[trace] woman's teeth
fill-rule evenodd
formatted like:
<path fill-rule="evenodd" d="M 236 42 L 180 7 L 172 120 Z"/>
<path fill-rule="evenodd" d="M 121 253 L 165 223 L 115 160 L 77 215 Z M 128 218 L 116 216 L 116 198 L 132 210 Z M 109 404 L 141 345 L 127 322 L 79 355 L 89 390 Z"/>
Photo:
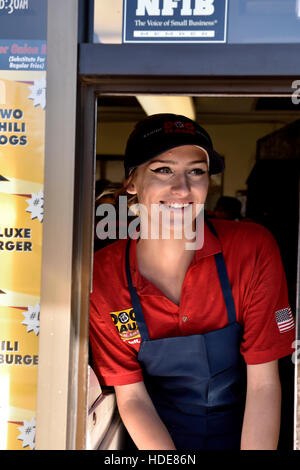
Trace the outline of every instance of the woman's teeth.
<path fill-rule="evenodd" d="M 185 208 L 189 206 L 191 204 L 189 203 L 175 203 L 163 202 L 163 204 L 169 207 L 177 209 Z"/>

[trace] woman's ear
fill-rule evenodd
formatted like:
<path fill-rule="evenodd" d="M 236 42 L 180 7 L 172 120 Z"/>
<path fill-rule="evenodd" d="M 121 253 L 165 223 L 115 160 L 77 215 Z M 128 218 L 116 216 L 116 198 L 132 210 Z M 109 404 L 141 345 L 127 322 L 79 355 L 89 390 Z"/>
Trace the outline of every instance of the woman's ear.
<path fill-rule="evenodd" d="M 137 192 L 136 187 L 134 179 L 134 175 L 131 175 L 127 180 L 125 183 L 126 192 L 133 195 L 138 193 Z"/>

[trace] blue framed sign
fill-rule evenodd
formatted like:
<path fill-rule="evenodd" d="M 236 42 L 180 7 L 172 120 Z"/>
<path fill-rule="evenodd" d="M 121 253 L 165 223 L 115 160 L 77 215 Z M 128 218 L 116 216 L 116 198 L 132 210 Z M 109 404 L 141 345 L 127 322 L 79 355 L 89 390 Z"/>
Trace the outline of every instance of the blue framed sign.
<path fill-rule="evenodd" d="M 225 43 L 227 34 L 227 14 L 228 0 L 124 0 L 123 23 L 123 43 Z"/>

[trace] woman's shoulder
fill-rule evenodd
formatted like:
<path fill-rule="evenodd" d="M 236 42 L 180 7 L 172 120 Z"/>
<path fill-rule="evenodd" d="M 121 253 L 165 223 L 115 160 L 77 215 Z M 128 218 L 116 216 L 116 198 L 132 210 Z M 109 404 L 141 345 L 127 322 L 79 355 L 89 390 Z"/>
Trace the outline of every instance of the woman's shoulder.
<path fill-rule="evenodd" d="M 124 257 L 126 247 L 127 239 L 121 239 L 110 243 L 106 246 L 98 250 L 94 254 L 94 264 L 102 264 L 106 262 L 113 263 L 117 263 L 120 259 Z"/>
<path fill-rule="evenodd" d="M 254 245 L 269 244 L 276 244 L 274 237 L 268 229 L 262 225 L 259 224 L 252 221 L 234 221 L 222 219 L 210 219 L 220 239 L 224 243 L 231 243 L 231 244 L 235 242 L 240 245 L 243 243 Z"/>
<path fill-rule="evenodd" d="M 113 283 L 117 283 L 122 281 L 123 277 L 123 265 L 125 265 L 125 252 L 127 240 L 126 239 L 122 239 L 113 242 L 106 246 L 96 251 L 94 255 L 93 268 L 93 279 L 95 286 L 101 284 L 102 288 L 104 285 L 108 287 Z"/>

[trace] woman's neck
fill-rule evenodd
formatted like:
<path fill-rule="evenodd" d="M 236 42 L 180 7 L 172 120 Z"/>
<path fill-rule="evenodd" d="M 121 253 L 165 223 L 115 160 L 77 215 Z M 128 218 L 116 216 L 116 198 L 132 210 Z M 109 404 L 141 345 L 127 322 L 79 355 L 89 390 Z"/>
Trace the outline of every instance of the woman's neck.
<path fill-rule="evenodd" d="M 178 240 L 150 239 L 140 239 L 137 244 L 137 259 L 139 268 L 142 274 L 154 272 L 159 272 L 164 277 L 175 277 L 184 275 L 194 255 L 194 250 L 186 250 L 186 241 L 182 239 Z"/>
<path fill-rule="evenodd" d="M 156 240 L 140 239 L 137 245 L 137 259 L 139 271 L 143 277 L 147 279 L 159 288 L 161 292 L 178 306 L 180 301 L 182 287 L 186 273 L 194 255 L 194 251 L 188 250 L 182 240 Z"/>

